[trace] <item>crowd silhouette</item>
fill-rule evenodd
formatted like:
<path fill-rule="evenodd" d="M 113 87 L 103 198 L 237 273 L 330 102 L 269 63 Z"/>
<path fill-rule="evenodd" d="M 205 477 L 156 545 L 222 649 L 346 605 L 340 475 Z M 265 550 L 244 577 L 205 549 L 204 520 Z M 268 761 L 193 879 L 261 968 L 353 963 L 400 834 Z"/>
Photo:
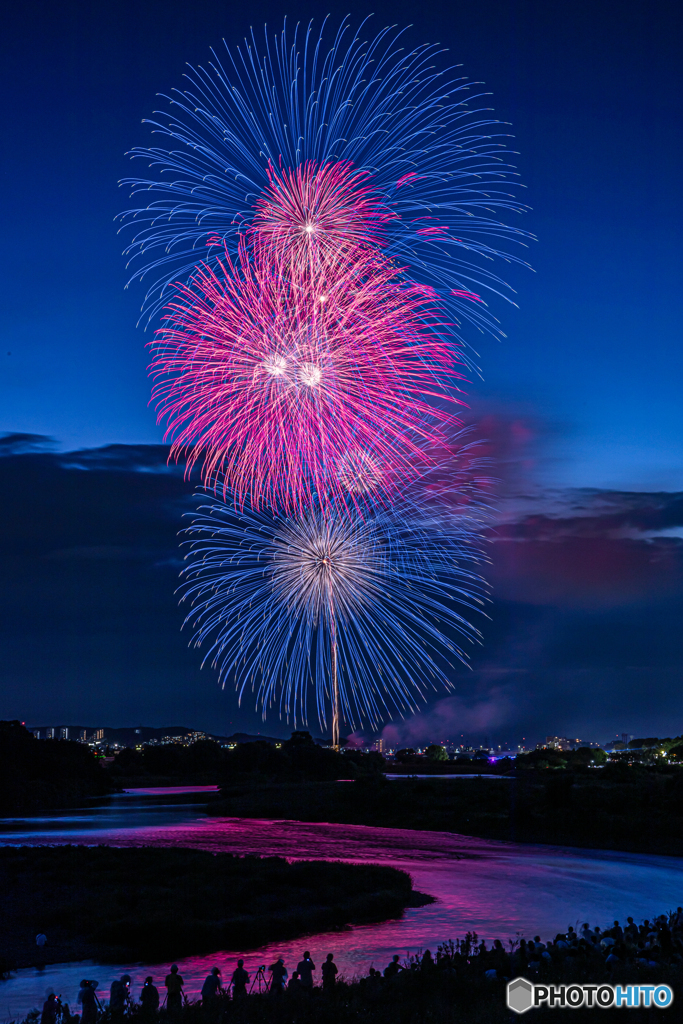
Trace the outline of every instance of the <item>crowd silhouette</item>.
<path fill-rule="evenodd" d="M 359 1004 L 376 1004 L 416 985 L 423 995 L 444 982 L 457 981 L 461 987 L 500 984 L 520 975 L 533 979 L 613 979 L 622 968 L 659 981 L 664 970 L 683 966 L 683 906 L 674 911 L 637 923 L 629 916 L 624 923 L 617 920 L 604 929 L 586 922 L 544 941 L 539 935 L 509 941 L 507 949 L 499 939 L 488 945 L 474 933 L 468 933 L 464 939 L 439 945 L 435 956 L 429 949 L 402 958 L 396 953 L 382 971 L 370 966 L 367 976 L 349 982 L 341 977 L 332 952 L 327 954 L 319 971 L 307 949 L 290 975 L 283 956 L 249 971 L 241 957 L 224 981 L 220 967 L 214 965 L 203 984 L 198 998 L 190 999 L 177 965 L 173 964 L 164 981 L 165 994 L 162 999 L 152 975 L 147 975 L 136 1000 L 130 975 L 125 974 L 111 983 L 108 1003 L 97 996 L 98 981 L 83 979 L 77 998 L 81 1024 L 95 1024 L 100 1020 L 119 1020 L 126 1016 L 139 1016 L 150 1021 L 161 1013 L 171 1018 L 180 1016 L 188 1007 L 200 1012 L 205 1019 L 219 1024 L 230 1005 L 245 1007 L 252 996 L 265 996 L 274 1004 L 302 1007 L 317 999 L 332 998 L 339 986 L 354 990 Z M 51 991 L 43 1007 L 40 1024 L 76 1024 L 78 1017 Z"/>

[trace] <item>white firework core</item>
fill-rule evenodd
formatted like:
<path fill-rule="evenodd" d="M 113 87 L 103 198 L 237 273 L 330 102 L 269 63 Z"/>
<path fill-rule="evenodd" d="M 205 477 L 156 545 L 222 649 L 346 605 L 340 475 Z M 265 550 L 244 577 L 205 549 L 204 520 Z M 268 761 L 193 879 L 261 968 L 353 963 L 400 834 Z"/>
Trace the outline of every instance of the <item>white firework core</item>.
<path fill-rule="evenodd" d="M 281 376 L 286 373 L 287 367 L 287 363 L 285 358 L 281 356 L 271 356 L 263 362 L 263 366 L 267 373 L 273 376 Z"/>
<path fill-rule="evenodd" d="M 322 371 L 320 367 L 313 363 L 309 362 L 305 362 L 300 365 L 299 374 L 300 380 L 305 384 L 311 387 L 314 387 L 321 383 L 322 375 Z"/>
<path fill-rule="evenodd" d="M 382 481 L 383 476 L 382 471 L 376 460 L 366 452 L 360 450 L 350 451 L 339 469 L 339 478 L 343 486 L 351 493 L 366 493 L 375 489 Z"/>
<path fill-rule="evenodd" d="M 205 646 L 205 656 L 219 671 L 221 682 L 233 681 L 242 700 L 251 689 L 263 711 L 277 704 L 288 719 L 307 721 L 308 694 L 312 691 L 321 725 L 328 721 L 331 706 L 333 734 L 338 723 L 378 722 L 416 708 L 434 686 L 454 687 L 454 660 L 465 664 L 468 658 L 459 640 L 480 641 L 480 634 L 461 613 L 463 608 L 481 611 L 487 590 L 476 568 L 483 555 L 480 538 L 482 510 L 476 499 L 457 510 L 431 498 L 420 508 L 412 501 L 386 509 L 368 504 L 350 507 L 342 503 L 284 519 L 246 506 L 243 510 L 214 498 L 201 508 L 188 531 L 190 547 L 182 592 L 192 606 L 185 621 L 193 626 L 195 646 Z"/>
<path fill-rule="evenodd" d="M 278 596 L 292 608 L 309 616 L 316 622 L 336 616 L 347 618 L 374 597 L 382 571 L 382 559 L 369 537 L 351 522 L 333 518 L 324 519 L 314 514 L 299 520 L 289 522 L 273 536 L 273 586 Z"/>

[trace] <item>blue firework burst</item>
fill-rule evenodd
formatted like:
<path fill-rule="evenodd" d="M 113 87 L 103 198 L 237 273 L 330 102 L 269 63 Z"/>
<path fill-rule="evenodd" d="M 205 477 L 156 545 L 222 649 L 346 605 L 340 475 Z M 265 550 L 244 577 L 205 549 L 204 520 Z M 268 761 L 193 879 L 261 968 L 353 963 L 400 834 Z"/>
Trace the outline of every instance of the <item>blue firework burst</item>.
<path fill-rule="evenodd" d="M 480 638 L 467 616 L 470 611 L 482 614 L 487 590 L 480 574 L 482 509 L 476 501 L 454 507 L 431 497 L 419 508 L 412 500 L 390 508 L 312 510 L 298 517 L 280 518 L 262 511 L 242 510 L 213 498 L 200 508 L 187 530 L 187 567 L 183 570 L 182 599 L 192 605 L 184 623 L 194 629 L 193 644 L 205 649 L 204 661 L 216 667 L 222 684 L 235 683 L 241 700 L 251 693 L 264 713 L 273 706 L 289 720 L 306 722 L 311 694 L 322 725 L 336 712 L 350 726 L 363 721 L 375 727 L 379 721 L 414 710 L 432 688 L 453 686 L 456 662 L 467 663 L 466 646 Z"/>
<path fill-rule="evenodd" d="M 208 67 L 189 68 L 186 87 L 165 98 L 171 107 L 148 123 L 168 141 L 164 146 L 133 149 L 131 155 L 150 164 L 151 177 L 125 179 L 134 196 L 149 200 L 120 216 L 136 232 L 126 251 L 135 276 L 148 280 L 146 309 L 152 314 L 163 302 L 166 291 L 177 280 L 186 281 L 199 262 L 236 251 L 238 235 L 253 226 L 260 202 L 294 180 L 296 169 L 309 168 L 309 176 L 328 172 L 331 166 L 346 167 L 348 180 L 339 187 L 362 187 L 365 204 L 380 212 L 383 246 L 418 282 L 433 289 L 447 302 L 456 330 L 465 319 L 481 329 L 500 332 L 480 293 L 483 288 L 511 299 L 511 291 L 492 269 L 493 257 L 523 262 L 520 248 L 500 250 L 501 240 L 524 246 L 529 234 L 500 220 L 503 215 L 524 210 L 515 193 L 516 176 L 507 147 L 509 131 L 483 104 L 486 96 L 452 68 L 440 69 L 441 51 L 431 44 L 404 49 L 402 32 L 388 28 L 366 41 L 366 21 L 354 32 L 346 19 L 328 41 L 326 22 L 317 35 L 311 25 L 257 41 L 254 32 L 242 48 L 214 50 Z"/>

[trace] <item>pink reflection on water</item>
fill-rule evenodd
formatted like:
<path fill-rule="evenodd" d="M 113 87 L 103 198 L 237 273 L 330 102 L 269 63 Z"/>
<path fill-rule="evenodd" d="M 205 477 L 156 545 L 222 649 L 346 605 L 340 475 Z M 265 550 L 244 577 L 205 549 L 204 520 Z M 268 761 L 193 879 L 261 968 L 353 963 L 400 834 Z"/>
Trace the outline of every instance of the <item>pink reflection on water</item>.
<path fill-rule="evenodd" d="M 675 858 L 491 842 L 452 834 L 345 825 L 225 818 L 202 818 L 189 822 L 133 828 L 96 828 L 80 834 L 68 828 L 38 837 L 34 832 L 11 836 L 11 842 L 82 842 L 129 846 L 147 845 L 178 846 L 240 854 L 276 855 L 294 859 L 339 859 L 356 862 L 382 862 L 409 871 L 417 889 L 437 897 L 437 903 L 406 911 L 400 919 L 292 941 L 270 944 L 260 949 L 225 952 L 177 960 L 190 997 L 196 997 L 212 966 L 219 965 L 227 981 L 241 952 L 250 972 L 282 955 L 291 973 L 305 949 L 310 949 L 318 970 L 327 953 L 333 952 L 341 972 L 348 977 L 367 972 L 370 966 L 385 967 L 392 955 L 429 947 L 434 951 L 438 943 L 474 930 L 489 940 L 513 938 L 516 933 L 550 935 L 586 920 L 605 926 L 616 917 L 649 917 L 681 902 L 683 862 Z M 49 985 L 73 1003 L 81 976 L 94 976 L 107 992 L 112 979 L 126 970 L 133 978 L 134 995 L 149 972 L 161 983 L 169 965 L 133 965 L 105 966 L 78 964 L 53 965 L 42 971 L 22 971 L 0 988 L 0 1018 L 21 1014 L 44 999 L 44 989 Z"/>
<path fill-rule="evenodd" d="M 204 786 L 140 787 L 128 788 L 123 790 L 123 794 L 134 796 L 157 796 L 178 795 L 194 793 L 217 793 L 219 788 L 217 785 L 206 785 Z"/>

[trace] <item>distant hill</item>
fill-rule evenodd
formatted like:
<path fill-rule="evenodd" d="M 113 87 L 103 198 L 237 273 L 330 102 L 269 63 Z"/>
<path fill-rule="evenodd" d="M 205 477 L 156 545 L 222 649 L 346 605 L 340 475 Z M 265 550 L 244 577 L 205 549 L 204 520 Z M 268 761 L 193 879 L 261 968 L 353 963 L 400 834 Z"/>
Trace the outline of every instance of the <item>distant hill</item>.
<path fill-rule="evenodd" d="M 157 728 L 140 726 L 138 727 L 126 727 L 117 729 L 104 727 L 104 739 L 109 742 L 133 746 L 153 739 L 160 740 L 165 737 L 183 737 L 195 732 L 203 732 L 203 730 L 196 730 L 182 726 L 170 726 Z M 262 735 L 253 735 L 242 733 L 237 733 L 230 736 L 226 736 L 205 732 L 206 737 L 222 743 L 244 743 L 262 740 L 273 743 L 280 743 L 283 739 Z"/>
<path fill-rule="evenodd" d="M 59 736 L 59 730 L 69 728 L 68 739 L 77 739 L 84 729 L 89 737 L 102 728 L 104 741 L 127 746 L 134 746 L 153 739 L 160 740 L 164 737 L 184 737 L 198 730 L 183 726 L 150 727 L 146 726 L 115 728 L 98 726 L 65 724 L 51 726 L 34 725 L 27 727 L 31 730 L 39 729 L 43 738 L 47 728 L 55 728 L 55 736 Z M 230 736 L 206 733 L 207 737 L 222 743 L 247 743 L 262 740 L 272 743 L 282 743 L 282 738 L 263 735 L 254 735 L 243 733 L 236 733 Z"/>

